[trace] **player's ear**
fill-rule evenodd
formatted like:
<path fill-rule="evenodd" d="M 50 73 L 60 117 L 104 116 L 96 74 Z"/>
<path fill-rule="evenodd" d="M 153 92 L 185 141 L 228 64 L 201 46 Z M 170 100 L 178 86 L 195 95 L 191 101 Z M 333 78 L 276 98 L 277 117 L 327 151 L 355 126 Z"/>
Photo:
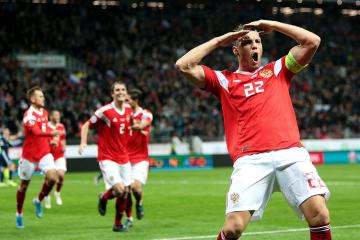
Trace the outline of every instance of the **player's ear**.
<path fill-rule="evenodd" d="M 233 53 L 235 56 L 239 56 L 239 52 L 238 48 L 234 45 L 232 48 Z"/>

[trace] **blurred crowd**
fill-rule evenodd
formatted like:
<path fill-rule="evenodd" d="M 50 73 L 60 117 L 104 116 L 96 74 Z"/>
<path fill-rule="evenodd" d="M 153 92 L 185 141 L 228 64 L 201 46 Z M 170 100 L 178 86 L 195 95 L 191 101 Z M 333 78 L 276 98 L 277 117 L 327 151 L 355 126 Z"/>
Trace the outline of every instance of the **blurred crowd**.
<path fill-rule="evenodd" d="M 38 84 L 45 90 L 48 108 L 61 110 L 70 142 L 79 140 L 79 128 L 95 109 L 111 100 L 109 85 L 116 79 L 124 81 L 129 88 L 136 87 L 142 89 L 144 93 L 143 105 L 154 113 L 153 136 L 152 141 L 159 142 L 169 141 L 174 136 L 183 139 L 196 135 L 205 140 L 219 140 L 224 138 L 221 111 L 218 101 L 211 95 L 193 87 L 175 71 L 174 64 L 177 59 L 190 49 L 214 37 L 232 30 L 239 24 L 259 19 L 271 19 L 302 26 L 318 34 L 322 39 L 322 44 L 312 62 L 302 73 L 294 78 L 291 93 L 303 139 L 346 138 L 360 137 L 360 71 L 359 67 L 360 46 L 359 17 L 348 17 L 341 14 L 338 7 L 333 5 L 322 6 L 325 14 L 301 13 L 285 15 L 265 4 L 232 2 L 221 4 L 213 4 L 181 5 L 182 0 L 172 5 L 158 8 L 141 7 L 137 5 L 125 5 L 104 9 L 92 6 L 62 6 L 34 4 L 0 4 L 0 121 L 14 132 L 21 130 L 21 118 L 28 105 L 25 94 L 30 86 Z M 15 56 L 20 53 L 28 54 L 49 53 L 63 54 L 84 63 L 86 71 L 80 82 L 71 82 L 69 69 L 31 69 L 20 66 Z M 275 60 L 288 52 L 295 42 L 279 33 L 275 33 L 264 37 L 264 63 Z M 223 48 L 216 51 L 205 59 L 205 64 L 215 69 L 229 69 L 236 70 L 236 60 L 229 48 Z"/>

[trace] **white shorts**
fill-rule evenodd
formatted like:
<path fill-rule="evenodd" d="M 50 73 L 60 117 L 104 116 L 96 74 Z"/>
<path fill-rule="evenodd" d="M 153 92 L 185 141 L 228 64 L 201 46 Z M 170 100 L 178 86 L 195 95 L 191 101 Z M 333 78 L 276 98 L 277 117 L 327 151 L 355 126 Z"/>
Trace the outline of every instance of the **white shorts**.
<path fill-rule="evenodd" d="M 131 171 L 132 178 L 132 182 L 134 182 L 136 180 L 142 183 L 143 185 L 146 184 L 147 178 L 148 177 L 149 163 L 147 160 L 143 160 L 145 161 L 142 161 L 132 165 L 132 173 Z"/>
<path fill-rule="evenodd" d="M 316 169 L 310 160 L 309 153 L 303 148 L 295 147 L 293 148 L 280 150 L 240 157 L 234 164 L 234 169 L 231 178 L 231 183 L 226 202 L 226 214 L 238 211 L 242 211 L 255 210 L 251 220 L 257 220 L 261 219 L 265 208 L 273 192 L 280 190 L 285 197 L 292 208 L 300 218 L 304 218 L 299 206 L 308 198 L 315 195 L 323 195 L 327 200 L 330 195 L 329 190 L 319 176 Z"/>
<path fill-rule="evenodd" d="M 29 160 L 21 158 L 19 161 L 18 174 L 21 180 L 30 180 L 35 170 L 37 165 L 38 165 L 42 173 L 45 174 L 50 170 L 54 170 L 56 169 L 53 157 L 53 155 L 49 153 L 50 154 L 47 154 L 37 163 L 30 162 Z"/>
<path fill-rule="evenodd" d="M 130 186 L 131 184 L 131 166 L 130 162 L 129 162 L 125 164 L 119 164 L 113 161 L 109 160 L 102 160 L 98 162 L 103 175 L 104 183 L 105 181 L 105 186 L 107 190 L 111 188 L 116 184 L 121 183 L 125 185 L 126 186 Z"/>
<path fill-rule="evenodd" d="M 56 168 L 57 172 L 59 170 L 63 170 L 65 173 L 67 170 L 66 159 L 63 157 L 61 157 L 59 158 L 54 161 Z"/>

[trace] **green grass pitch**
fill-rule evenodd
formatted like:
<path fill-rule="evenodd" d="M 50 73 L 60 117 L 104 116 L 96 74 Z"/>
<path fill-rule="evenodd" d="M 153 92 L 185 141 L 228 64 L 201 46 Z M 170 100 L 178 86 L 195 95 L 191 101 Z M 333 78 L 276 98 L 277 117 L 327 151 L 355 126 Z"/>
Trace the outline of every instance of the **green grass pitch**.
<path fill-rule="evenodd" d="M 225 194 L 228 188 L 231 168 L 221 168 L 212 170 L 192 171 L 157 172 L 150 172 L 149 180 L 145 188 L 144 198 L 145 218 L 138 222 L 135 218 L 134 226 L 126 233 L 118 233 L 112 232 L 114 213 L 114 201 L 109 202 L 106 216 L 100 216 L 97 211 L 97 194 L 104 189 L 103 182 L 96 187 L 92 181 L 96 173 L 67 173 L 62 194 L 64 206 L 56 206 L 52 194 L 52 210 L 44 209 L 44 215 L 43 219 L 37 219 L 31 201 L 39 192 L 43 177 L 34 176 L 27 193 L 24 208 L 24 220 L 25 228 L 20 230 L 15 228 L 15 188 L 0 188 L 0 239 L 27 240 L 89 239 L 100 240 L 111 239 L 138 240 L 145 239 L 149 240 L 160 239 L 215 239 L 223 223 L 224 218 Z M 328 206 L 331 212 L 331 222 L 333 229 L 333 239 L 344 240 L 356 240 L 360 238 L 360 165 L 327 165 L 318 167 L 321 176 L 326 182 L 332 193 Z M 306 223 L 298 219 L 284 200 L 280 193 L 275 193 L 266 210 L 262 220 L 250 224 L 241 240 L 305 240 L 309 239 Z"/>

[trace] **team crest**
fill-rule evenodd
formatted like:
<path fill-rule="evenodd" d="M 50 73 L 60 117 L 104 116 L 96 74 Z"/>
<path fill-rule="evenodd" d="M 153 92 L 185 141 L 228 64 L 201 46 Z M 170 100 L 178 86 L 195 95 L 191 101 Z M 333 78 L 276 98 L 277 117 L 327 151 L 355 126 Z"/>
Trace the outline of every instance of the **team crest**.
<path fill-rule="evenodd" d="M 237 193 L 233 193 L 230 195 L 230 199 L 232 202 L 234 204 L 239 202 L 239 194 Z"/>
<path fill-rule="evenodd" d="M 273 72 L 269 69 L 264 69 L 259 72 L 260 77 L 266 78 L 270 78 L 273 74 Z"/>
<path fill-rule="evenodd" d="M 113 181 L 114 179 L 113 175 L 112 177 L 111 175 L 109 178 L 110 181 Z"/>

